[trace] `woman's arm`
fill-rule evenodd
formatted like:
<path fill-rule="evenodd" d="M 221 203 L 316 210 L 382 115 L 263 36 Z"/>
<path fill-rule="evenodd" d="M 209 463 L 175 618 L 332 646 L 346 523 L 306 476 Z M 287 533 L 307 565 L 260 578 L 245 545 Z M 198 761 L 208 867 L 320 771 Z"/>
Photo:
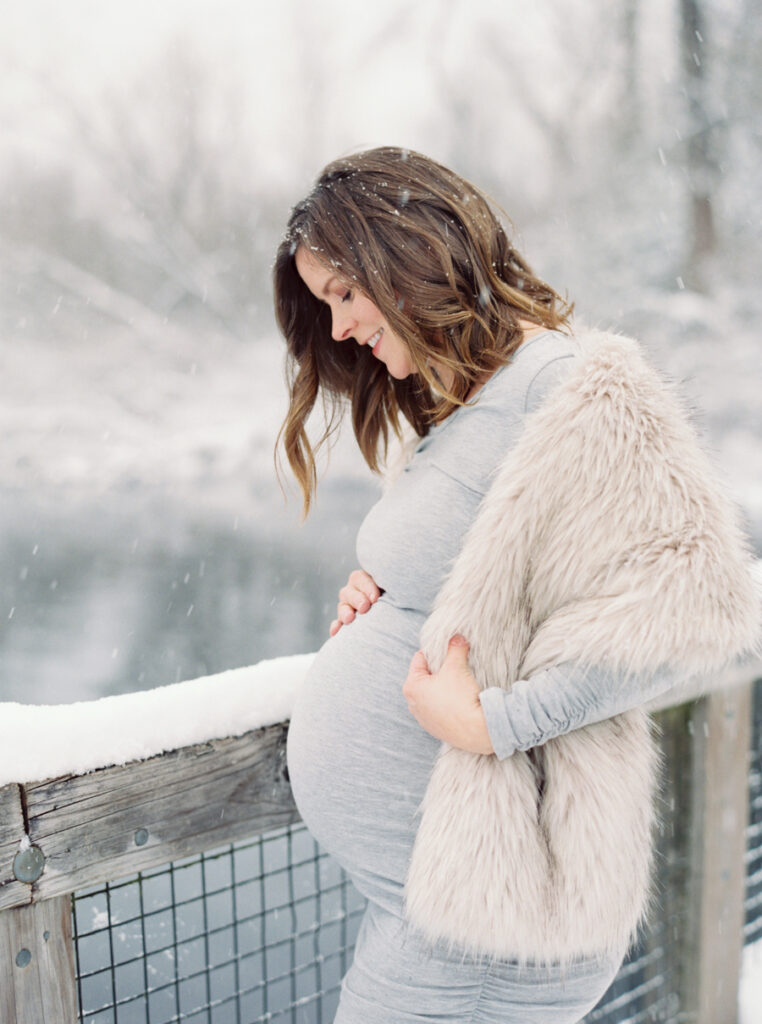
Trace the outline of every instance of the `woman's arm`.
<path fill-rule="evenodd" d="M 527 750 L 574 729 L 606 719 L 643 704 L 674 686 L 680 680 L 672 670 L 663 668 L 655 672 L 631 673 L 625 677 L 606 669 L 569 662 L 532 674 L 528 679 L 517 681 L 509 692 L 494 686 L 481 691 L 467 664 L 468 645 L 451 642 L 447 656 L 439 672 L 431 674 L 421 651 L 414 657 L 403 690 L 412 714 L 426 731 L 456 747 L 480 753 L 494 753 L 500 760 L 519 750 Z"/>
<path fill-rule="evenodd" d="M 528 679 L 515 682 L 509 692 L 497 687 L 490 687 L 480 692 L 479 699 L 485 715 L 486 725 L 496 756 L 501 759 L 509 756 L 517 750 L 526 750 L 579 727 L 601 721 L 643 704 L 672 688 L 680 680 L 673 670 L 663 667 L 654 672 L 629 673 L 626 677 L 601 667 L 568 662 L 531 674 Z"/>

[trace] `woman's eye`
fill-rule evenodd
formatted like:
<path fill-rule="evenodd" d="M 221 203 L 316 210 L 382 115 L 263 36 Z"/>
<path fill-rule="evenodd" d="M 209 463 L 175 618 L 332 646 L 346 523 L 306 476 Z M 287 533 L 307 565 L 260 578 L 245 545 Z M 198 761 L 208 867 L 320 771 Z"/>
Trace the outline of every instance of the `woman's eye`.
<path fill-rule="evenodd" d="M 342 302 L 346 302 L 350 300 L 352 295 L 352 294 L 351 290 L 349 290 L 342 296 L 341 300 Z"/>

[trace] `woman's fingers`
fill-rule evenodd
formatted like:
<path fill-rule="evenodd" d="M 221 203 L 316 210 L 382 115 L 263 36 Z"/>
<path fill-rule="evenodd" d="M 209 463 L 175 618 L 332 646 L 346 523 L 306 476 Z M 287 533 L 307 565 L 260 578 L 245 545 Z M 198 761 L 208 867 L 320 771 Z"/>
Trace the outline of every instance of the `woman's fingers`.
<path fill-rule="evenodd" d="M 371 576 L 363 570 L 359 569 L 353 571 L 350 575 L 348 581 L 348 586 L 352 587 L 366 596 L 371 603 L 377 601 L 381 595 L 381 591 Z"/>
<path fill-rule="evenodd" d="M 339 606 L 345 605 L 357 611 L 365 612 L 369 610 L 371 602 L 365 593 L 355 588 L 346 585 L 339 593 Z"/>
<path fill-rule="evenodd" d="M 349 624 L 355 619 L 355 608 L 347 602 L 341 601 L 337 607 L 337 617 L 341 624 Z"/>
<path fill-rule="evenodd" d="M 364 614 L 369 611 L 371 607 L 380 597 L 382 592 L 370 575 L 361 569 L 353 571 L 350 575 L 347 583 L 339 592 L 339 601 L 337 607 L 337 617 L 331 624 L 329 628 L 329 634 L 332 638 L 338 632 L 342 625 L 347 625 L 354 620 L 356 613 Z"/>
<path fill-rule="evenodd" d="M 339 591 L 339 607 L 345 605 L 352 609 L 361 613 L 367 612 L 371 606 L 380 596 L 380 591 L 373 583 L 373 588 L 366 584 L 362 587 L 349 583 Z"/>

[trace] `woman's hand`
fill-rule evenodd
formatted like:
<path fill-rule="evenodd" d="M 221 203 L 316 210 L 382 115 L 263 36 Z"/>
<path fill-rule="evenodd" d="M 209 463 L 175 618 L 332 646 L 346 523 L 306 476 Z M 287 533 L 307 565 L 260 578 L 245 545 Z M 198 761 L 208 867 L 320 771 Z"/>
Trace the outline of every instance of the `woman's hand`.
<path fill-rule="evenodd" d="M 431 673 L 423 653 L 419 651 L 413 656 L 403 690 L 410 711 L 425 731 L 454 747 L 482 754 L 493 754 L 494 750 L 488 733 L 486 720 L 479 698 L 479 687 L 467 663 L 469 644 L 463 637 L 457 636 L 450 640 L 447 656 L 438 673 Z"/>
<path fill-rule="evenodd" d="M 381 596 L 382 592 L 370 575 L 363 570 L 357 569 L 350 574 L 347 584 L 339 591 L 339 601 L 337 607 L 337 617 L 331 624 L 329 628 L 329 635 L 333 638 L 342 626 L 353 622 L 356 613 L 365 614 Z"/>

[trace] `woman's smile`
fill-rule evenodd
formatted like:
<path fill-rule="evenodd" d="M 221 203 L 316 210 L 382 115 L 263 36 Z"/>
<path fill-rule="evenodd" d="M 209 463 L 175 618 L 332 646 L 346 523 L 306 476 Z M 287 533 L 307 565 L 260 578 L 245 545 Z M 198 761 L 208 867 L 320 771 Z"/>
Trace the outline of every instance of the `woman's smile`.
<path fill-rule="evenodd" d="M 383 333 L 383 328 L 379 328 L 379 330 L 365 343 L 373 349 L 375 355 L 375 349 Z"/>

